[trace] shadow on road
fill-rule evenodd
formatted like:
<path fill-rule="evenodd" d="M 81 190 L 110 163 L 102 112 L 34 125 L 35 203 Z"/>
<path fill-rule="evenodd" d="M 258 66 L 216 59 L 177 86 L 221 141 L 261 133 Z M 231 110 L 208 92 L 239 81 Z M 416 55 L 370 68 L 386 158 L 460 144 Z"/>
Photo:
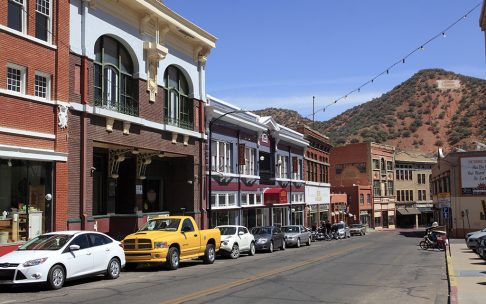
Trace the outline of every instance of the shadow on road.
<path fill-rule="evenodd" d="M 418 230 L 412 230 L 408 231 L 401 231 L 398 233 L 402 236 L 407 237 L 420 238 L 424 237 L 425 233 L 424 231 Z"/>

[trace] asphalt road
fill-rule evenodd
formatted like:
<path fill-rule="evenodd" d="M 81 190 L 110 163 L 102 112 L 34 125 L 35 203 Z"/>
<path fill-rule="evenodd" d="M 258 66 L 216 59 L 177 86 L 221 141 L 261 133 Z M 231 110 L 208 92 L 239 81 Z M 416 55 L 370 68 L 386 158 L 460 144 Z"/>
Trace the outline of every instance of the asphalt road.
<path fill-rule="evenodd" d="M 0 304 L 7 303 L 186 303 L 357 303 L 448 303 L 448 289 L 444 253 L 437 251 L 423 251 L 417 245 L 420 239 L 415 233 L 408 231 L 389 231 L 385 232 L 372 232 L 365 236 L 330 242 L 323 241 L 312 243 L 311 247 L 292 248 L 272 253 L 260 253 L 253 257 L 243 255 L 237 260 L 218 258 L 213 265 L 205 265 L 198 261 L 183 262 L 180 269 L 173 271 L 161 270 L 157 268 L 143 268 L 130 272 L 123 272 L 119 279 L 110 281 L 101 277 L 68 282 L 63 289 L 56 291 L 48 291 L 36 286 L 26 286 L 10 288 L 1 288 L 0 293 Z"/>

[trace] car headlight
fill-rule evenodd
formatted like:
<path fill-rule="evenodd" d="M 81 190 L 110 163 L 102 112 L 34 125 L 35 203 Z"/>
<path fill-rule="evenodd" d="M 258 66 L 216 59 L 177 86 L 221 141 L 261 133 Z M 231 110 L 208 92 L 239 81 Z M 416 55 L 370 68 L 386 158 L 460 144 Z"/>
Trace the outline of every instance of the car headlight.
<path fill-rule="evenodd" d="M 257 243 L 261 244 L 264 243 L 265 243 L 269 240 L 265 238 L 261 238 L 257 240 Z"/>
<path fill-rule="evenodd" d="M 228 246 L 228 241 L 223 241 L 222 244 L 226 246 L 227 244 Z"/>
<path fill-rule="evenodd" d="M 27 261 L 28 262 L 23 263 L 23 266 L 26 267 L 36 266 L 41 264 L 45 262 L 48 258 L 46 256 L 45 258 L 41 258 Z"/>
<path fill-rule="evenodd" d="M 167 248 L 167 242 L 154 242 L 154 248 L 157 249 Z"/>

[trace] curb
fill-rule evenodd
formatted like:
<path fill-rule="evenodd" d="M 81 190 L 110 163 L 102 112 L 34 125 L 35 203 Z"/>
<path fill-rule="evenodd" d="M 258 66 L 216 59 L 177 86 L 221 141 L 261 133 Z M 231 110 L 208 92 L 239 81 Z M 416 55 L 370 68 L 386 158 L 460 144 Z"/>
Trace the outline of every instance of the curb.
<path fill-rule="evenodd" d="M 454 270 L 453 265 L 452 258 L 450 254 L 450 247 L 448 250 L 446 246 L 445 254 L 446 258 L 447 271 L 449 287 L 449 303 L 452 304 L 457 304 L 458 302 L 458 292 L 456 274 Z"/>

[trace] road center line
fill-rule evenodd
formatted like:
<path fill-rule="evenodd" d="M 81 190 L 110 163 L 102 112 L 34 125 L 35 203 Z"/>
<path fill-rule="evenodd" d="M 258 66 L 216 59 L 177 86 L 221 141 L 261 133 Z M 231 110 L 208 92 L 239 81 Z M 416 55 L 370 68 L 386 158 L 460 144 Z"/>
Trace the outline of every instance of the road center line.
<path fill-rule="evenodd" d="M 256 275 L 254 275 L 241 279 L 216 287 L 202 290 L 178 298 L 167 300 L 160 304 L 167 304 L 171 303 L 176 304 L 187 302 L 193 300 L 216 293 L 224 291 L 232 288 L 238 286 L 249 283 L 269 277 L 274 275 L 293 270 L 318 262 L 332 258 L 355 250 L 367 246 L 365 245 L 360 245 L 358 246 L 353 246 L 349 248 L 342 250 L 337 251 L 331 254 L 311 259 L 298 263 L 279 268 L 266 272 Z"/>

